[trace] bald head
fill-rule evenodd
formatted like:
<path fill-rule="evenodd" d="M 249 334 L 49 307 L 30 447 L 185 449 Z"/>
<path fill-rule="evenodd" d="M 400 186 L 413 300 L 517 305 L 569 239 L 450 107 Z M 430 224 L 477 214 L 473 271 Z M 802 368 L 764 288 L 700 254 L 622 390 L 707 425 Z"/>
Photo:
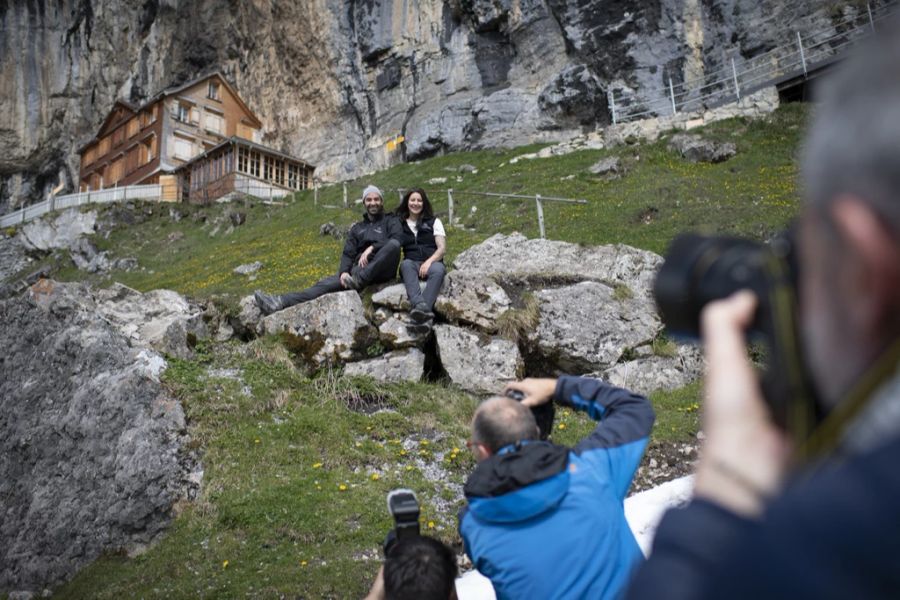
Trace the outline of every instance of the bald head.
<path fill-rule="evenodd" d="M 525 440 L 536 440 L 540 435 L 532 412 L 529 408 L 514 400 L 506 397 L 493 397 L 482 403 L 475 412 L 472 424 L 472 438 L 475 443 L 483 444 L 492 453 L 508 445 Z"/>

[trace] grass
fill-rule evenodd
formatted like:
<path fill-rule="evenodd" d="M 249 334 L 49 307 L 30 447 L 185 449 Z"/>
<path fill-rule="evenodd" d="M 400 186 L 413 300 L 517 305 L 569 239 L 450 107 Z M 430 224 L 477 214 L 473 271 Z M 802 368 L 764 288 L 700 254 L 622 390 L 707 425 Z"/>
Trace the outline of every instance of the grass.
<path fill-rule="evenodd" d="M 444 382 L 384 385 L 327 371 L 311 377 L 295 369 L 283 341 L 273 336 L 248 343 L 199 344 L 193 360 L 171 360 L 163 380 L 182 402 L 205 472 L 199 499 L 182 505 L 166 536 L 140 556 L 105 555 L 55 592 L 58 598 L 361 597 L 380 566 L 380 543 L 391 525 L 383 503 L 386 492 L 398 486 L 414 488 L 423 504 L 423 529 L 459 549 L 453 502 L 474 461 L 465 448 L 467 426 L 477 400 Z M 765 238 L 785 225 L 798 211 L 794 155 L 806 115 L 803 106 L 788 105 L 760 122 L 735 119 L 704 128 L 703 135 L 737 143 L 738 156 L 718 165 L 687 164 L 660 142 L 511 163 L 510 159 L 537 148 L 462 153 L 399 166 L 349 184 L 352 196 L 369 180 L 387 189 L 425 184 L 439 213 L 447 214 L 447 194 L 438 190 L 453 186 L 456 213 L 467 228 L 449 230 L 448 265 L 459 252 L 497 232 L 538 235 L 533 203 L 483 199 L 464 192 L 483 191 L 550 195 L 588 199 L 585 205 L 544 204 L 550 238 L 586 244 L 624 243 L 661 253 L 675 234 L 687 229 Z M 250 202 L 240 205 L 204 207 L 146 205 L 140 211 L 153 211 L 141 225 L 117 228 L 97 243 L 118 257 L 135 256 L 143 269 L 98 277 L 66 268 L 56 276 L 62 279 L 88 279 L 102 285 L 117 280 L 142 291 L 166 287 L 197 298 L 218 298 L 227 306 L 256 287 L 275 292 L 299 289 L 336 270 L 341 243 L 317 231 L 328 220 L 342 227 L 358 219 L 360 210 L 324 207 L 342 205 L 340 186 L 321 189 L 318 206 L 307 191 L 282 207 Z M 653 442 L 691 442 L 699 427 L 700 383 L 650 396 L 658 413 Z M 559 409 L 552 438 L 572 445 L 595 427 L 587 416 Z M 500 326 L 504 335 L 515 338 L 533 323 L 533 302 L 527 298 Z M 609 181 L 589 175 L 587 166 L 616 153 L 629 170 L 625 177 Z M 232 273 L 233 267 L 258 260 L 265 264 L 255 281 Z M 662 336 L 652 344 L 655 355 L 671 355 L 674 347 Z M 229 231 L 228 211 L 246 212 L 246 224 Z M 477 174 L 458 174 L 461 164 L 475 165 Z M 615 297 L 625 301 L 632 291 L 618 288 Z M 448 177 L 447 184 L 427 185 L 433 177 Z"/>

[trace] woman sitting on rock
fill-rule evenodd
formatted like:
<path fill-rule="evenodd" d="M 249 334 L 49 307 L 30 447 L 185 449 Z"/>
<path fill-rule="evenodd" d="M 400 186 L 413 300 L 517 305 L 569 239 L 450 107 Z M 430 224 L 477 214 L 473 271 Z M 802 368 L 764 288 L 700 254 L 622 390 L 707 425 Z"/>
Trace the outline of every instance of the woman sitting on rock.
<path fill-rule="evenodd" d="M 442 260 L 446 249 L 446 233 L 440 220 L 434 217 L 431 205 L 424 190 L 419 187 L 407 192 L 395 212 L 403 231 L 400 240 L 402 247 L 404 258 L 400 266 L 400 273 L 406 289 L 411 307 L 410 317 L 413 323 L 409 328 L 417 333 L 425 333 L 431 328 L 434 316 L 432 310 L 441 288 L 446 271 Z M 423 292 L 420 287 L 419 279 L 427 280 Z"/>

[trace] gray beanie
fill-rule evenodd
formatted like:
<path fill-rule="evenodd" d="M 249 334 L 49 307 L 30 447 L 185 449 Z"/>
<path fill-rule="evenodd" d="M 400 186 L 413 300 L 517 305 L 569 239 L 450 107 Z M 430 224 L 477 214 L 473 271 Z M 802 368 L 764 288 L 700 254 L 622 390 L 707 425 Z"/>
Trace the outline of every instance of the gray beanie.
<path fill-rule="evenodd" d="M 371 193 L 377 193 L 384 201 L 384 196 L 379 188 L 373 185 L 368 185 L 363 191 L 361 198 L 364 201 L 367 195 Z"/>

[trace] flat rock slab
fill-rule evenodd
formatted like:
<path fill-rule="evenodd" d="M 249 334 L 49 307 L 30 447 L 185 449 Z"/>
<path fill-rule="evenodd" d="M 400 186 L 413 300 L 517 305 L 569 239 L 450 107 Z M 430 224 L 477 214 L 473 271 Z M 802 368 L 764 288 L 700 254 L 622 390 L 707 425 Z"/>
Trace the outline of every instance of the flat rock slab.
<path fill-rule="evenodd" d="M 316 368 L 329 364 L 354 360 L 365 356 L 365 349 L 377 339 L 377 332 L 367 321 L 363 305 L 358 293 L 349 290 L 324 295 L 311 301 L 293 306 L 263 318 L 258 326 L 263 334 L 287 334 L 287 347 L 310 366 Z"/>
<path fill-rule="evenodd" d="M 490 277 L 500 282 L 567 280 L 573 282 L 590 280 L 625 285 L 634 295 L 651 299 L 654 278 L 663 261 L 662 257 L 654 253 L 620 244 L 601 246 L 583 246 L 571 243 L 543 239 L 529 239 L 518 233 L 509 235 L 497 234 L 461 253 L 453 263 L 456 269 Z"/>
<path fill-rule="evenodd" d="M 651 342 L 662 326 L 651 303 L 643 298 L 618 297 L 614 288 L 602 283 L 588 281 L 569 286 L 536 292 L 540 308 L 538 327 L 528 336 L 540 355 L 563 372 L 582 373 L 604 370 L 616 364 L 624 351 Z"/>
<path fill-rule="evenodd" d="M 403 350 L 395 351 L 373 359 L 346 364 L 344 374 L 350 376 L 367 376 L 382 382 L 413 382 L 421 380 L 424 370 L 425 354 L 416 348 L 410 348 Z"/>
<path fill-rule="evenodd" d="M 657 390 L 673 390 L 692 383 L 702 376 L 704 363 L 699 348 L 692 346 L 679 346 L 674 357 L 650 356 L 618 364 L 602 373 L 601 378 L 616 386 L 623 387 L 647 396 Z"/>
<path fill-rule="evenodd" d="M 468 391 L 479 394 L 497 394 L 507 382 L 520 378 L 523 371 L 523 361 L 518 347 L 515 343 L 495 337 L 487 339 L 469 330 L 451 325 L 437 325 L 434 329 L 436 337 L 438 354 L 442 365 L 453 383 Z"/>
<path fill-rule="evenodd" d="M 705 139 L 697 135 L 689 134 L 676 134 L 671 139 L 668 145 L 670 150 L 678 152 L 682 157 L 691 162 L 702 162 L 717 163 L 727 160 L 736 155 L 736 145 L 730 142 L 720 143 Z"/>
<path fill-rule="evenodd" d="M 63 211 L 54 218 L 42 218 L 31 221 L 22 226 L 18 236 L 23 246 L 30 250 L 47 251 L 54 249 L 66 249 L 73 245 L 77 239 L 84 235 L 92 235 L 95 231 L 97 220 L 97 211 L 82 212 L 76 208 Z"/>
<path fill-rule="evenodd" d="M 473 325 L 487 332 L 494 332 L 497 328 L 496 324 L 499 317 L 511 307 L 511 301 L 504 289 L 488 276 L 462 271 L 452 271 L 445 279 L 441 294 L 435 304 L 435 311 L 443 316 L 449 321 Z"/>

